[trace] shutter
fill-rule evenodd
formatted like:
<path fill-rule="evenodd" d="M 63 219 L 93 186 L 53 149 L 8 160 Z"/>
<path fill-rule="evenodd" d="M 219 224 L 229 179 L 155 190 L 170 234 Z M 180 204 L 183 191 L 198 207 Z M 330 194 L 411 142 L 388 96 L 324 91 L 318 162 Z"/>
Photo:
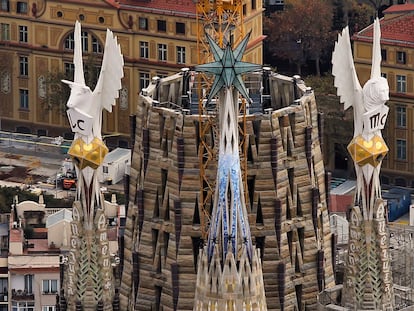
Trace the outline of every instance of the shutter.
<path fill-rule="evenodd" d="M 174 44 L 170 43 L 169 45 L 168 43 L 167 50 L 167 61 L 169 62 L 176 63 L 176 59 L 173 57 L 175 57 Z"/>
<path fill-rule="evenodd" d="M 413 93 L 413 75 L 409 74 L 407 77 L 407 93 Z"/>
<path fill-rule="evenodd" d="M 149 58 L 152 59 L 158 59 L 157 54 L 157 47 L 155 41 L 150 41 L 149 46 Z"/>
<path fill-rule="evenodd" d="M 396 92 L 394 91 L 396 91 L 396 87 L 395 74 L 393 72 L 389 72 L 387 76 L 387 78 L 389 86 L 390 91 Z"/>

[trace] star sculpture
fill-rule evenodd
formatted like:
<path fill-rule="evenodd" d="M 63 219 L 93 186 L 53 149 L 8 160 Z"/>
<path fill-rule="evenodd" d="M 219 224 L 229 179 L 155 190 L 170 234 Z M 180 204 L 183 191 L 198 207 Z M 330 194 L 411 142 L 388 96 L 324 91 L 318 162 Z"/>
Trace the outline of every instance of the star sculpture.
<path fill-rule="evenodd" d="M 246 88 L 242 79 L 241 74 L 262 69 L 260 65 L 241 61 L 248 42 L 249 40 L 250 32 L 242 41 L 235 50 L 231 49 L 230 43 L 227 43 L 226 47 L 223 49 L 215 42 L 212 37 L 207 34 L 206 35 L 208 41 L 215 61 L 210 63 L 195 66 L 195 70 L 198 71 L 211 73 L 215 75 L 215 79 L 210 91 L 208 98 L 208 102 L 224 87 L 229 88 L 233 85 L 243 97 L 250 101 Z"/>

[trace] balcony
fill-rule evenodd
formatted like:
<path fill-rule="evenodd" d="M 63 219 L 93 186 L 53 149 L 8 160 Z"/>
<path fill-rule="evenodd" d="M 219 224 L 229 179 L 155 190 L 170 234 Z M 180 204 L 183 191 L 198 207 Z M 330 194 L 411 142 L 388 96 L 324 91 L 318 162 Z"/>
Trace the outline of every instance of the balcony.
<path fill-rule="evenodd" d="M 20 290 L 12 289 L 12 299 L 17 301 L 21 301 L 26 300 L 24 301 L 30 300 L 34 300 L 34 294 L 32 293 L 28 293 L 28 292 L 24 290 Z"/>
<path fill-rule="evenodd" d="M 6 292 L 2 293 L 0 293 L 0 303 L 3 302 L 7 302 L 8 300 L 8 293 Z"/>

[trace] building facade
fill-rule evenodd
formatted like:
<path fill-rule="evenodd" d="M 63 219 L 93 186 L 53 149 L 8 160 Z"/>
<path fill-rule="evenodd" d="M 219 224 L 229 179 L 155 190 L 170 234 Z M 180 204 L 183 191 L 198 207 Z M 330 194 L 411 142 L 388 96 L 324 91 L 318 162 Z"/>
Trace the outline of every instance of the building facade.
<path fill-rule="evenodd" d="M 117 35 L 125 61 L 123 85 L 118 102 L 112 114 L 105 113 L 103 117 L 103 133 L 114 133 L 107 143 L 124 147 L 129 146 L 129 116 L 135 113 L 137 96 L 140 90 L 148 85 L 154 76 L 164 77 L 176 72 L 181 68 L 194 66 L 198 61 L 197 41 L 199 28 L 197 23 L 196 4 L 190 0 L 171 3 L 159 0 L 141 2 L 125 0 L 119 1 L 76 0 L 58 1 L 0 0 L 0 129 L 42 135 L 71 137 L 64 106 L 66 102 L 65 93 L 70 94 L 68 89 L 50 91 L 53 74 L 62 73 L 69 77 L 73 70 L 73 31 L 75 20 L 81 21 L 83 30 L 82 36 L 84 63 L 90 65 L 86 70 L 92 78 L 101 70 L 93 64 L 100 64 L 103 51 L 106 28 L 110 29 Z M 251 40 L 244 60 L 262 64 L 262 0 L 245 0 L 243 5 L 244 25 L 246 31 L 252 31 Z M 54 104 L 50 104 L 53 96 Z"/>
<path fill-rule="evenodd" d="M 390 150 L 383 162 L 381 178 L 382 183 L 410 187 L 414 186 L 414 132 L 414 34 L 412 30 L 414 26 L 414 4 L 407 3 L 393 6 L 384 11 L 384 17 L 381 21 L 381 31 L 382 75 L 387 78 L 390 91 L 390 99 L 387 104 L 390 108 L 383 136 Z M 361 86 L 369 79 L 371 67 L 372 33 L 372 24 L 370 26 L 354 35 L 354 60 Z"/>

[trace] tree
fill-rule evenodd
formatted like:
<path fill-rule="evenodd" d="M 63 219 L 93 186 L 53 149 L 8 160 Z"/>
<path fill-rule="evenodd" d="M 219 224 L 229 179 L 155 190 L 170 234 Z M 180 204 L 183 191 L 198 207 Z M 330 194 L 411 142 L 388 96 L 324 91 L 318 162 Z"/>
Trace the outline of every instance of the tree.
<path fill-rule="evenodd" d="M 70 89 L 68 85 L 64 84 L 61 80 L 66 80 L 73 81 L 74 72 L 70 70 L 65 72 L 66 71 L 59 71 L 53 72 L 53 69 L 52 72 L 49 72 L 45 79 L 46 87 L 46 96 L 42 103 L 44 108 L 48 110 L 55 109 L 62 113 L 65 113 L 67 108 L 66 105 L 68 99 L 70 95 Z M 101 63 L 101 59 L 94 54 L 90 54 L 88 58 L 84 62 L 84 70 L 85 84 L 93 90 L 96 85 L 99 75 L 101 67 L 97 65 Z"/>
<path fill-rule="evenodd" d="M 352 1 L 352 3 L 349 9 L 348 16 L 348 22 L 350 33 L 351 35 L 356 32 L 361 30 L 370 25 L 375 15 L 376 10 L 368 4 L 360 3 L 356 1 Z"/>
<path fill-rule="evenodd" d="M 330 1 L 326 0 L 285 0 L 285 10 L 280 12 L 276 12 L 265 18 L 264 25 L 265 32 L 268 37 L 268 45 L 271 56 L 288 60 L 289 62 L 297 65 L 297 72 L 301 74 L 301 67 L 306 61 L 311 60 L 315 62 L 315 73 L 320 76 L 320 59 L 327 51 L 331 52 L 334 39 L 332 31 L 333 13 L 333 8 Z"/>

